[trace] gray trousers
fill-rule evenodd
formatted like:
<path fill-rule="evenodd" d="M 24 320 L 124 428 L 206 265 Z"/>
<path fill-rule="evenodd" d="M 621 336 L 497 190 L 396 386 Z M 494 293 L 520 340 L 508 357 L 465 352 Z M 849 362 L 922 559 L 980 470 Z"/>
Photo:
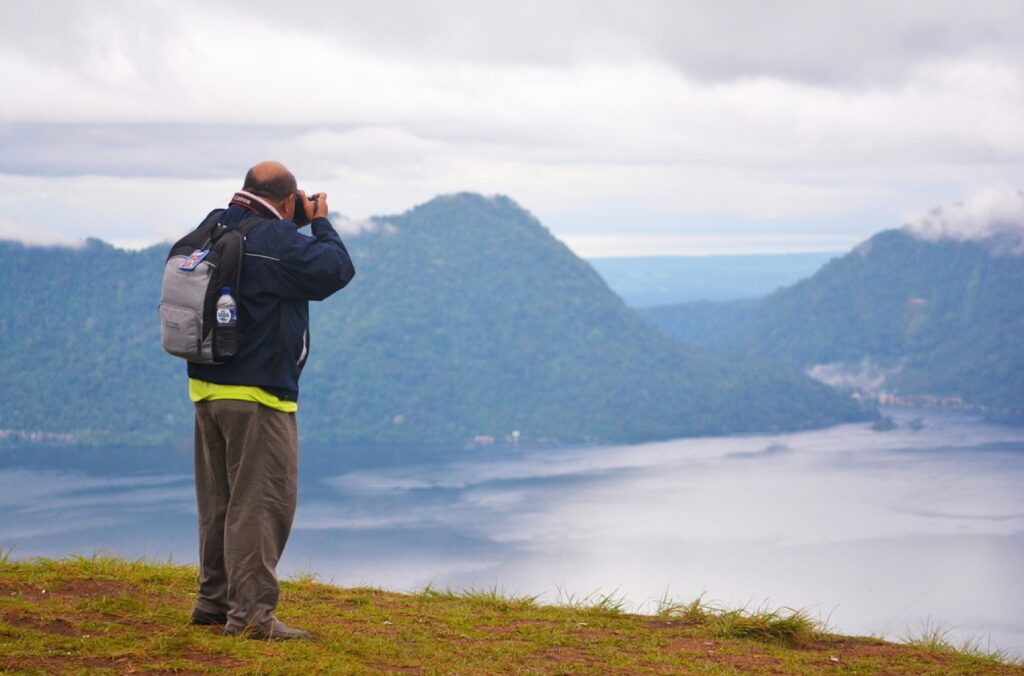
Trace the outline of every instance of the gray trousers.
<path fill-rule="evenodd" d="M 227 613 L 227 627 L 239 629 L 248 626 L 265 626 L 271 622 L 279 597 L 276 567 L 291 530 L 297 499 L 298 446 L 296 414 L 277 411 L 253 402 L 229 400 L 195 402 L 195 468 L 200 544 L 200 583 L 196 608 L 211 614 Z"/>

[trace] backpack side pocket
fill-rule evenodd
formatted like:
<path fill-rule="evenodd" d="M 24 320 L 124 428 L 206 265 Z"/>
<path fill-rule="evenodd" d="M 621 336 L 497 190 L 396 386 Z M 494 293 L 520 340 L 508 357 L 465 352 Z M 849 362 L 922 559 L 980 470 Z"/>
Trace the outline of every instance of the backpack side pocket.
<path fill-rule="evenodd" d="M 200 357 L 202 338 L 202 319 L 195 311 L 174 305 L 162 303 L 158 306 L 161 325 L 161 340 L 163 348 L 170 354 L 192 361 L 196 360 Z"/>

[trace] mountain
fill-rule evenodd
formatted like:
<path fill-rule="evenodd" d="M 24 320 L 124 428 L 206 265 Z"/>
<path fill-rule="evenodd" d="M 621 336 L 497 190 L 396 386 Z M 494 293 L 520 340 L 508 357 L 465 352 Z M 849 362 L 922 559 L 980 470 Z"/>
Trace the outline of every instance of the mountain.
<path fill-rule="evenodd" d="M 139 252 L 121 251 L 92 238 L 80 248 L 26 246 L 10 242 L 0 242 L 0 256 L 6 262 L 0 269 L 0 368 L 4 380 L 0 392 L 0 430 L 69 433 L 84 441 L 138 443 L 188 434 L 189 403 L 180 365 L 172 362 L 160 347 L 159 324 L 153 320 L 167 247 L 156 247 Z"/>
<path fill-rule="evenodd" d="M 629 306 L 637 308 L 696 301 L 722 301 L 764 296 L 781 287 L 790 285 L 814 273 L 838 253 L 797 253 L 793 254 L 682 256 L 617 257 L 592 259 L 588 261 L 609 285 Z"/>
<path fill-rule="evenodd" d="M 991 240 L 924 239 L 905 229 L 880 232 L 845 256 L 830 262 L 812 277 L 760 299 L 721 303 L 687 304 L 646 309 L 641 314 L 647 322 L 691 346 L 705 346 L 724 354 L 752 356 L 789 363 L 811 371 L 822 380 L 870 391 L 885 391 L 914 396 L 959 397 L 966 403 L 1020 411 L 1024 408 L 1024 256 Z"/>
<path fill-rule="evenodd" d="M 312 304 L 312 346 L 300 397 L 300 428 L 305 439 L 338 443 L 457 444 L 482 434 L 500 439 L 518 429 L 523 441 L 636 441 L 690 435 L 813 427 L 872 415 L 791 368 L 770 367 L 753 360 L 737 362 L 687 348 L 649 328 L 611 292 L 591 267 L 573 254 L 526 211 L 507 198 L 460 194 L 440 197 L 399 215 L 373 219 L 345 238 L 355 261 L 358 276 L 343 292 L 325 302 Z M 91 239 L 82 249 L 34 248 L 12 243 L 0 243 L 5 265 L 0 271 L 0 362 L 6 385 L 0 392 L 0 429 L 67 432 L 84 441 L 151 443 L 190 438 L 192 430 L 183 363 L 161 352 L 155 310 L 166 246 L 129 253 Z"/>

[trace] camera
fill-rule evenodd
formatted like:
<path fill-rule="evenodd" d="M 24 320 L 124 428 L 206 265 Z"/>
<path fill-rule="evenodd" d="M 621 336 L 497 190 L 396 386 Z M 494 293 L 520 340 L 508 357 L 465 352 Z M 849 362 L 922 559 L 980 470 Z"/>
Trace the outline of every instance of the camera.
<path fill-rule="evenodd" d="M 295 192 L 295 212 L 292 220 L 296 225 L 301 227 L 310 223 L 318 207 L 318 196 L 308 197 L 303 192 Z"/>

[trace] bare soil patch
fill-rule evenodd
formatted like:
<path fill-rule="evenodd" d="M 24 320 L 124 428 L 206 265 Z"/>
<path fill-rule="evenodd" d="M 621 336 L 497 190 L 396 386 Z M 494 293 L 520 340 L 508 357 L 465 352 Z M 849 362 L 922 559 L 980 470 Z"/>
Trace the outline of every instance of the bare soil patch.
<path fill-rule="evenodd" d="M 6 613 L 3 615 L 5 622 L 14 626 L 56 635 L 65 636 L 80 636 L 83 634 L 76 627 L 69 622 L 61 619 L 49 620 L 45 620 L 23 613 Z"/>
<path fill-rule="evenodd" d="M 84 658 L 68 656 L 54 657 L 34 657 L 0 657 L 0 669 L 9 670 L 15 673 L 33 671 L 42 671 L 49 674 L 60 674 L 85 670 L 110 670 L 120 672 L 130 671 L 131 664 L 124 660 L 118 660 L 110 658 Z"/>
<path fill-rule="evenodd" d="M 106 596 L 119 596 L 129 592 L 138 591 L 129 583 L 124 581 L 88 579 L 72 579 L 56 587 L 48 592 L 71 598 L 92 598 Z"/>

